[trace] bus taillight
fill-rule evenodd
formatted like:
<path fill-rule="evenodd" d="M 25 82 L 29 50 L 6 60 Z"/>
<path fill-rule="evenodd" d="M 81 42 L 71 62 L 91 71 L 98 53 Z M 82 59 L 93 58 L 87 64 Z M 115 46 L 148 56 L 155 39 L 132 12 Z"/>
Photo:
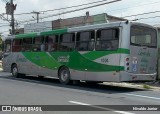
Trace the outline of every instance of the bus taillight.
<path fill-rule="evenodd" d="M 125 58 L 125 70 L 127 71 L 131 70 L 129 68 L 130 65 L 129 62 L 129 58 L 127 58 L 129 57 Z"/>
<path fill-rule="evenodd" d="M 129 58 L 126 58 L 126 61 L 129 61 Z"/>
<path fill-rule="evenodd" d="M 129 66 L 129 63 L 126 63 L 126 66 Z"/>

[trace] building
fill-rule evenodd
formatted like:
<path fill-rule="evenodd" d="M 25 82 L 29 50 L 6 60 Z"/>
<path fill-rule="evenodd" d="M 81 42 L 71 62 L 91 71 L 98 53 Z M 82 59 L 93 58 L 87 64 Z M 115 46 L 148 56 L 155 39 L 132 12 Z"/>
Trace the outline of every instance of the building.
<path fill-rule="evenodd" d="M 15 29 L 15 34 L 24 34 L 24 28 L 18 28 L 20 29 Z"/>
<path fill-rule="evenodd" d="M 104 23 L 106 23 L 120 21 L 126 21 L 126 19 L 121 18 L 109 15 L 105 13 L 95 15 L 91 15 L 90 17 L 89 12 L 86 12 L 86 15 L 84 16 L 70 18 L 64 19 L 59 19 L 47 22 L 33 23 L 24 25 L 24 33 L 37 32 L 46 31 L 55 29 L 59 29 L 68 27 L 72 27 L 88 25 Z"/>
<path fill-rule="evenodd" d="M 53 29 L 56 29 L 68 27 L 73 27 L 87 25 L 97 24 L 102 23 L 106 23 L 120 21 L 126 21 L 126 19 L 121 18 L 109 15 L 105 13 L 101 14 L 94 15 L 90 16 L 88 11 L 87 13 L 86 11 L 86 15 L 85 16 L 77 17 L 70 18 L 66 19 L 60 19 L 52 21 L 52 25 Z"/>

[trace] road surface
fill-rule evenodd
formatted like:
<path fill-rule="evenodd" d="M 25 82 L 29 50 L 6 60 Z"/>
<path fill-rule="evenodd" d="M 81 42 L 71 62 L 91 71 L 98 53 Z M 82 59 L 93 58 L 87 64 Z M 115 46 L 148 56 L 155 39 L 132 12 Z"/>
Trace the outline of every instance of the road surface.
<path fill-rule="evenodd" d="M 150 113 L 154 114 L 158 114 L 160 113 L 156 111 L 152 112 L 147 111 L 143 112 L 137 111 L 118 111 L 114 110 L 114 106 L 113 108 L 107 108 L 102 106 L 105 105 L 138 105 L 160 105 L 160 92 L 158 91 L 145 90 L 136 88 L 119 87 L 108 85 L 103 84 L 93 85 L 88 85 L 83 82 L 77 85 L 64 85 L 60 84 L 58 80 L 49 78 L 39 79 L 41 78 L 31 76 L 27 76 L 19 78 L 12 77 L 10 73 L 0 72 L 0 105 L 59 105 L 63 107 L 63 105 L 79 105 L 88 107 L 99 110 L 101 109 L 104 110 L 110 110 L 106 112 L 105 111 L 95 112 L 86 111 L 81 112 L 77 112 L 75 113 L 83 114 L 81 113 L 87 114 L 91 114 L 89 113 L 95 114 L 100 113 L 105 114 L 109 113 L 110 114 L 143 114 L 150 114 Z M 59 112 L 38 112 L 38 114 L 45 113 L 43 114 L 49 113 L 54 114 L 74 114 L 75 112 L 71 111 L 61 111 L 63 112 L 57 111 Z M 0 114 L 5 114 L 10 112 L 0 112 Z M 123 106 L 124 109 L 127 106 Z M 15 112 L 15 114 L 19 113 Z M 99 105 L 101 106 L 96 106 Z"/>

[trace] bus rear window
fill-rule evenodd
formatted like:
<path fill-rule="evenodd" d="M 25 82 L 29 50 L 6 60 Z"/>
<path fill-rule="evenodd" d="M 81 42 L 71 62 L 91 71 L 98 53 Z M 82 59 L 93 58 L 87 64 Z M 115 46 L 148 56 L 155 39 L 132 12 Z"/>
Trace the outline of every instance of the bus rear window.
<path fill-rule="evenodd" d="M 134 45 L 141 46 L 156 47 L 157 45 L 157 33 L 155 29 L 147 27 L 134 25 L 132 26 L 131 27 L 131 44 Z"/>

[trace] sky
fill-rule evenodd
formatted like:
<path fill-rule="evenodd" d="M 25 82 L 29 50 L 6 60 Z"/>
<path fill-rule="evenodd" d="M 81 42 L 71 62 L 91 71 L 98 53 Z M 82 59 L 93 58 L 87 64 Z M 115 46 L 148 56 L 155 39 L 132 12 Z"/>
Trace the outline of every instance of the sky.
<path fill-rule="evenodd" d="M 61 19 L 66 18 L 81 16 L 84 16 L 87 11 L 89 11 L 91 16 L 92 15 L 104 13 L 108 13 L 107 14 L 119 17 L 123 17 L 137 14 L 150 12 L 159 11 L 159 12 L 139 16 L 127 17 L 125 18 L 129 20 L 139 19 L 141 20 L 136 20 L 139 22 L 146 23 L 151 25 L 155 25 L 160 24 L 160 17 L 154 18 L 142 19 L 139 18 L 144 18 L 151 17 L 160 16 L 160 0 L 121 0 L 121 1 L 109 4 L 105 4 L 105 5 L 88 9 L 83 10 L 76 12 L 71 13 L 62 15 L 60 15 L 53 17 L 44 19 L 40 19 L 40 22 L 55 20 L 61 18 Z M 14 4 L 17 4 L 17 9 L 15 10 L 15 19 L 19 24 L 15 27 L 19 28 L 23 27 L 25 23 L 24 22 L 31 19 L 35 19 L 37 15 L 33 14 L 17 15 L 16 14 L 25 13 L 29 13 L 35 11 L 40 11 L 56 9 L 72 6 L 79 5 L 87 3 L 92 3 L 98 1 L 103 1 L 101 0 L 14 0 Z M 90 5 L 79 7 L 75 7 L 71 9 L 66 9 L 49 12 L 42 12 L 39 17 L 43 17 L 48 15 L 60 13 L 72 10 L 79 8 L 90 6 L 96 4 L 90 4 Z M 1 19 L 0 20 L 0 33 L 4 35 L 8 34 L 8 30 L 11 28 L 8 26 L 2 26 L 5 25 L 9 25 L 9 23 L 8 22 Z M 6 2 L 4 1 L 11 1 L 9 0 L 0 0 L 0 14 L 6 13 L 5 12 L 5 8 Z M 115 0 L 107 0 L 106 2 L 113 1 Z M 37 21 L 34 21 L 30 23 L 33 23 Z M 3 15 L 6 17 L 7 18 L 7 15 Z M 11 17 L 9 16 L 8 16 L 9 19 Z M 105 3 L 104 2 L 100 2 L 103 3 Z"/>

